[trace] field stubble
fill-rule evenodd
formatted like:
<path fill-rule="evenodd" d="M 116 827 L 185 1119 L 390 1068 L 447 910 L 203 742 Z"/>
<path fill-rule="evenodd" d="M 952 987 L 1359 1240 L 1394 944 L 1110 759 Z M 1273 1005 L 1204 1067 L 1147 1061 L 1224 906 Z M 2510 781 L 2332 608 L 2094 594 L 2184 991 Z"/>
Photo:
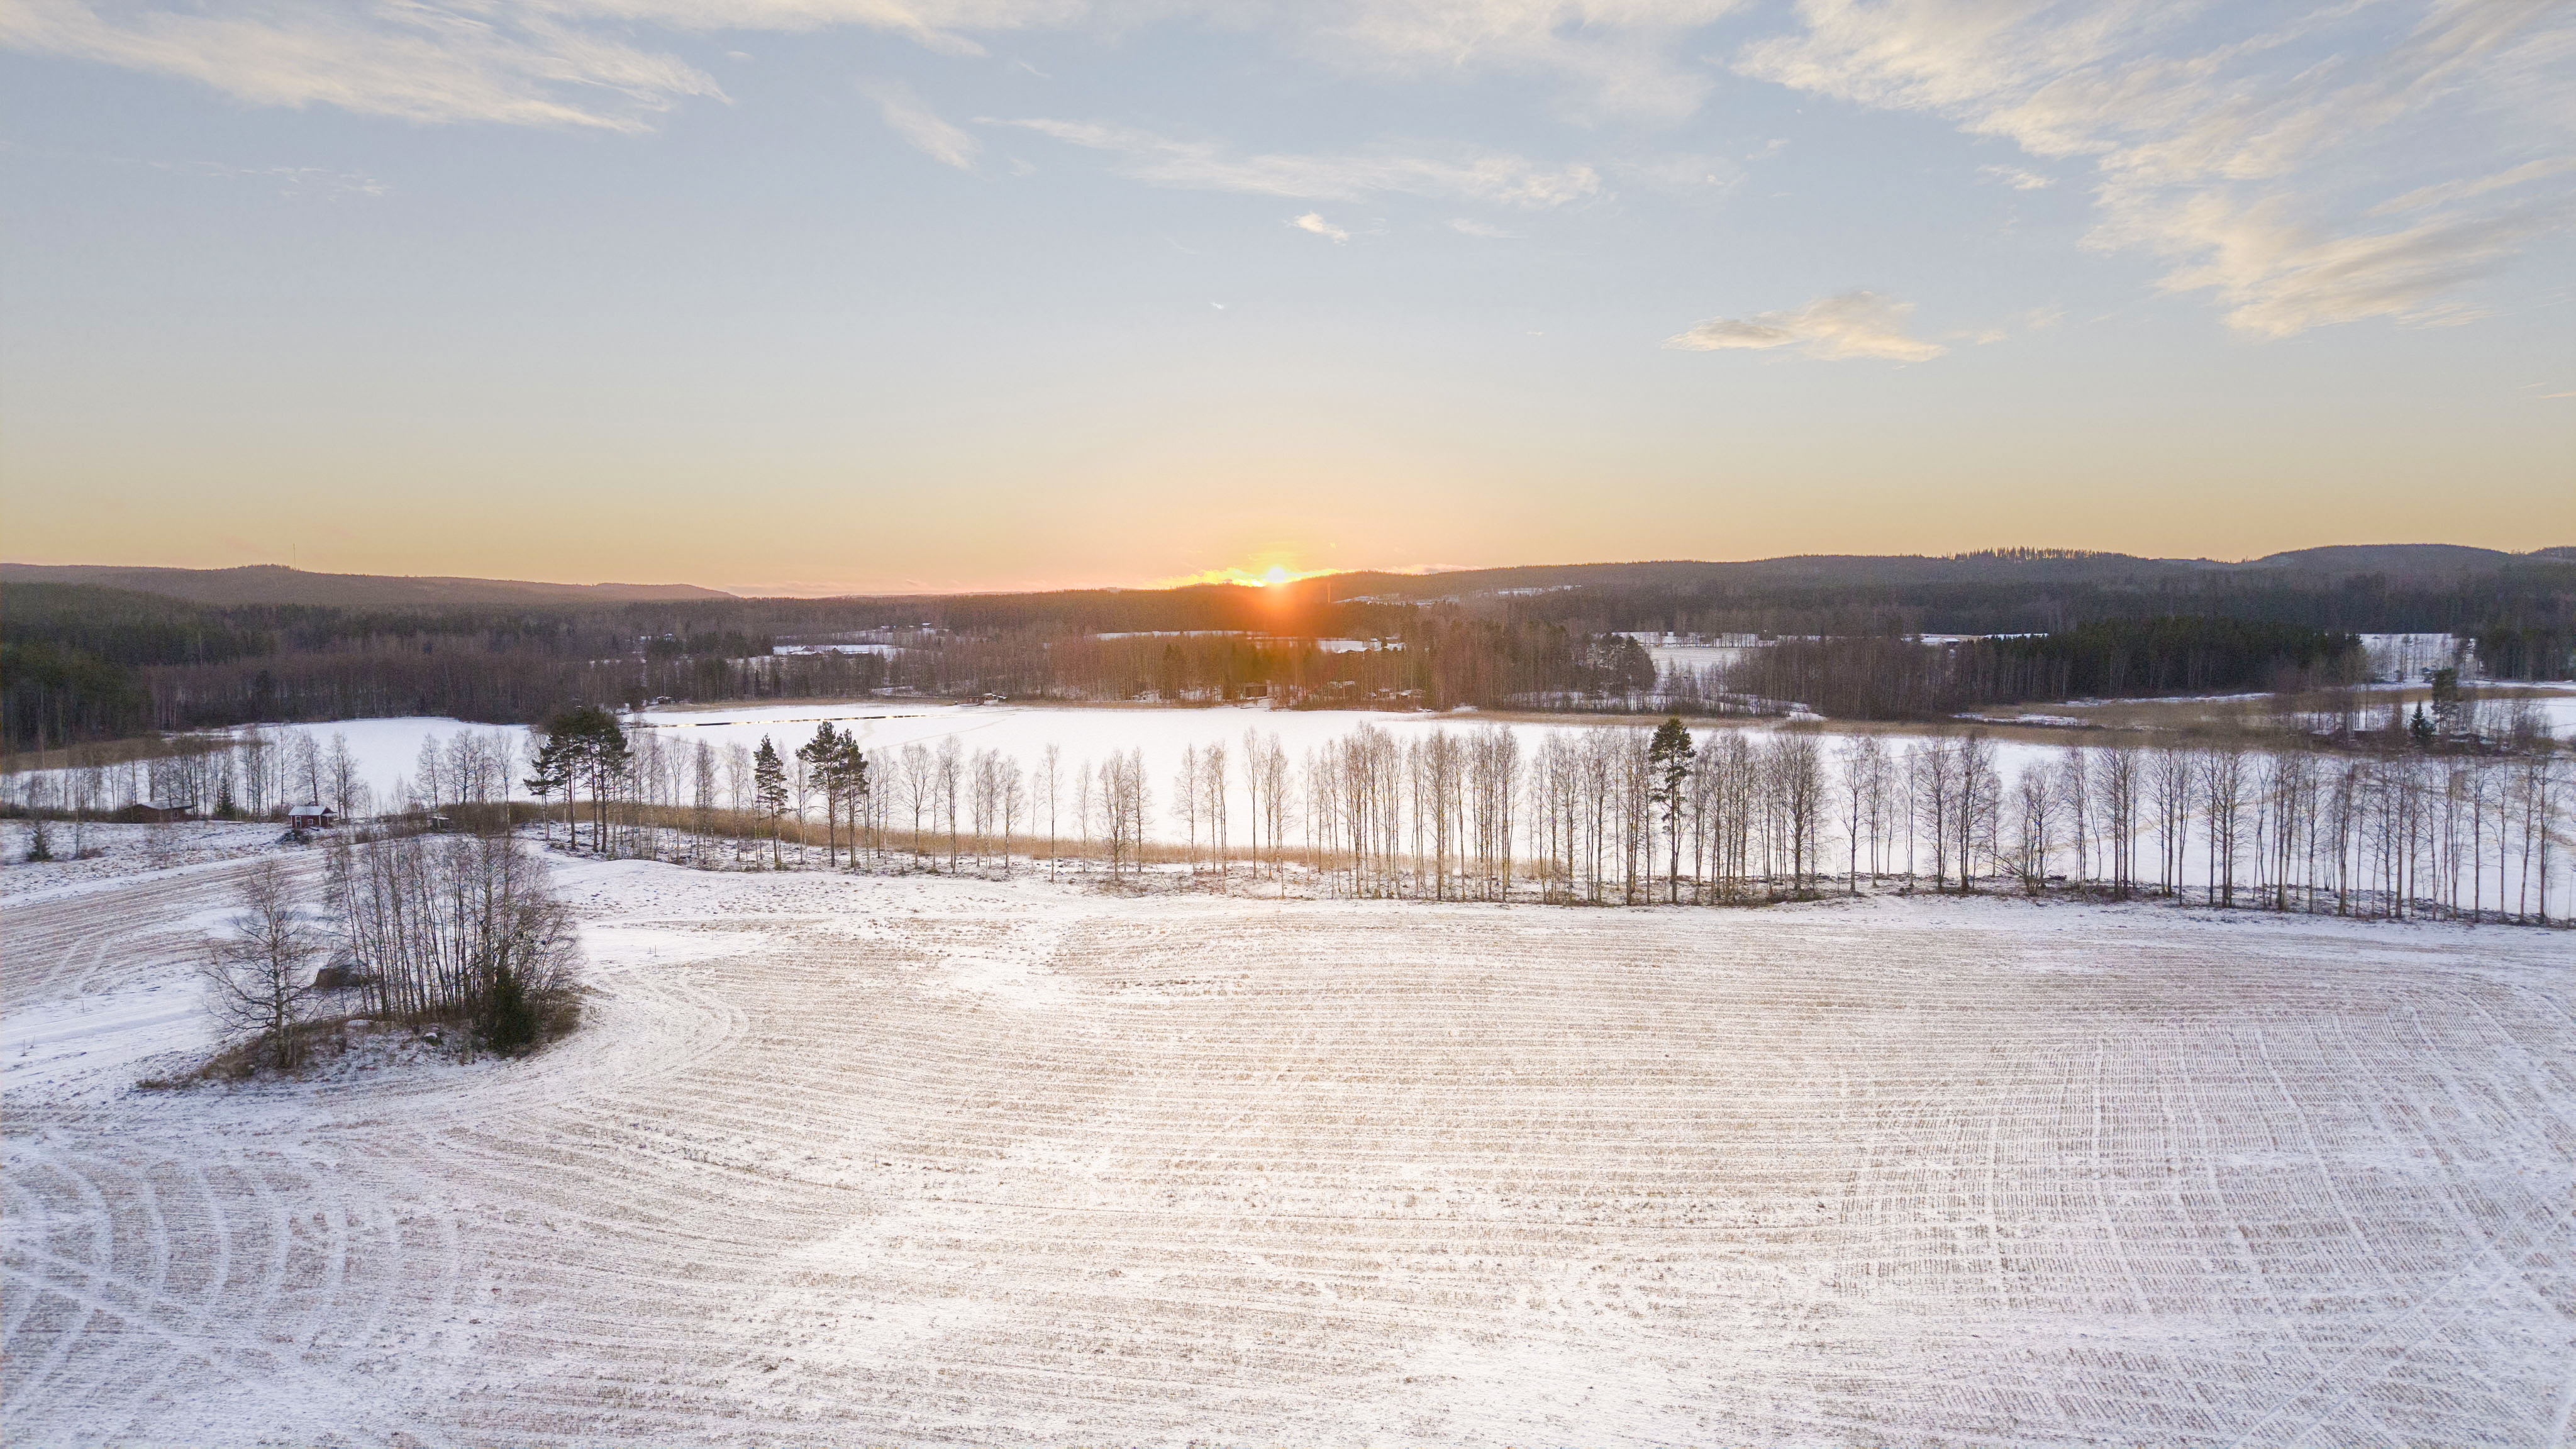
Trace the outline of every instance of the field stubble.
<path fill-rule="evenodd" d="M 537 1058 L 163 1095 L 122 1090 L 154 1060 L 102 1028 L 93 1068 L 70 1037 L 9 1055 L 2 1425 L 12 1442 L 1356 1442 L 2549 1443 L 2567 1439 L 2576 1284 L 2566 1212 L 2576 1159 L 2576 1089 L 2563 936 L 2488 928 L 2371 927 L 2083 906 L 1884 901 L 1721 913 L 1105 897 L 1032 883 L 713 875 L 633 862 L 560 867 L 586 919 L 599 992 L 585 1030 Z M 144 1020 L 114 1006 L 184 970 L 188 936 L 232 864 L 15 907 L 0 925 L 12 1022 Z"/>

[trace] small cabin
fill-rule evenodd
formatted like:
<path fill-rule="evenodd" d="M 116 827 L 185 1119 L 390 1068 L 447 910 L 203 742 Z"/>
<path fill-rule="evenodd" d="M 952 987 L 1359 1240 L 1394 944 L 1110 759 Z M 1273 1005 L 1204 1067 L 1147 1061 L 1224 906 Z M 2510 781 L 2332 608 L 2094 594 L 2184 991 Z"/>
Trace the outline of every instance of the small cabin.
<path fill-rule="evenodd" d="M 287 821 L 292 828 L 303 830 L 328 828 L 335 823 L 336 814 L 328 807 L 317 804 L 292 806 L 287 813 Z"/>
<path fill-rule="evenodd" d="M 190 813 L 186 808 L 145 801 L 136 803 L 132 808 L 136 818 L 145 823 L 169 823 L 187 819 Z"/>

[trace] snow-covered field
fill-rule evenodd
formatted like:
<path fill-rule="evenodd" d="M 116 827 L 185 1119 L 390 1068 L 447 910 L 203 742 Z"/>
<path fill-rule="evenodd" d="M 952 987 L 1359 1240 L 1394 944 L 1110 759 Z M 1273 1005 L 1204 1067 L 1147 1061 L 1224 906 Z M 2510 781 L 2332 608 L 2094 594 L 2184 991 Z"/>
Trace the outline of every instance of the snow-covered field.
<path fill-rule="evenodd" d="M 0 836 L 0 857 L 9 863 L 0 869 L 0 908 L 32 895 L 51 897 L 122 886 L 216 861 L 242 860 L 275 852 L 283 827 L 274 823 L 193 821 L 167 828 L 89 822 L 76 827 L 70 822 L 56 822 L 52 834 L 57 860 L 35 865 L 24 861 L 31 828 L 21 821 Z M 85 854 L 74 859 L 76 840 Z"/>
<path fill-rule="evenodd" d="M 1746 911 L 1540 909 L 1100 895 L 1042 883 L 702 874 L 637 861 L 560 867 L 584 916 L 598 994 L 586 1029 L 534 1060 L 343 1072 L 320 1084 L 138 1094 L 130 1083 L 202 1046 L 185 964 L 242 863 L 214 858 L 142 878 L 21 889 L 0 918 L 7 1029 L 0 1426 L 10 1444 L 1485 1443 L 2564 1444 L 2576 1404 L 2575 1061 L 2565 935 L 2056 905 L 1883 901 Z"/>

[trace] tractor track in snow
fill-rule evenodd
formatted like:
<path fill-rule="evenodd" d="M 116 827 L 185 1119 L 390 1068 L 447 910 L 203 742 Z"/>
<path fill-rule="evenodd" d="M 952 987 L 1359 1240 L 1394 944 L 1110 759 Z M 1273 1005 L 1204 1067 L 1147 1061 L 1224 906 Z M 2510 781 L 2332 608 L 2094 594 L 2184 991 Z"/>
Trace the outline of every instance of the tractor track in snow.
<path fill-rule="evenodd" d="M 560 875 L 594 942 L 592 1021 L 538 1058 L 293 1086 L 144 1094 L 49 1080 L 6 1101 L 0 1426 L 14 1442 L 837 1443 L 1294 1441 L 2321 1444 L 2552 1441 L 2576 1403 L 2576 1270 L 2564 1208 L 2576 1179 L 2576 1071 L 2565 936 L 1982 902 L 1903 902 L 1726 913 L 1112 898 L 1025 882 L 705 875 L 646 865 L 569 864 Z M 222 868 L 12 909 L 0 918 L 0 969 L 11 1008 L 139 987 L 184 964 L 185 923 L 222 901 Z"/>

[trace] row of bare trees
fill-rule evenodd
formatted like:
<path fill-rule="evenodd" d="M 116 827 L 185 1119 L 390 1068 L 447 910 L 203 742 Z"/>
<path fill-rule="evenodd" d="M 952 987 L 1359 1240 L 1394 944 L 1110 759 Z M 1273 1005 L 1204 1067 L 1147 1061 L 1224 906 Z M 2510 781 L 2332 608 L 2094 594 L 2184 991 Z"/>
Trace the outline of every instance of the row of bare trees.
<path fill-rule="evenodd" d="M 679 862 L 1007 871 L 1025 859 L 1132 880 L 1148 863 L 1171 862 L 1226 889 L 1242 875 L 1283 888 L 1293 864 L 1311 889 L 1334 894 L 1569 903 L 1744 902 L 1882 884 L 1947 891 L 2066 887 L 2292 910 L 2543 919 L 2565 860 L 2566 757 L 2545 742 L 2517 753 L 2338 750 L 2312 740 L 2013 745 L 1973 732 L 1925 737 L 1824 733 L 1811 726 L 1691 731 L 1676 721 L 1525 732 L 1501 725 L 1400 730 L 1364 723 L 1293 760 L 1274 733 L 1190 746 L 1169 778 L 1153 780 L 1139 748 L 1074 762 L 1050 745 L 1034 763 L 950 738 L 869 753 L 827 726 L 789 750 L 714 744 L 655 729 L 620 738 L 613 768 L 582 783 L 581 849 Z M 507 770 L 534 754 L 500 738 L 461 735 L 427 741 L 400 798 L 454 806 L 502 798 Z"/>
<path fill-rule="evenodd" d="M 1399 731 L 1365 723 L 1293 760 L 1275 736 L 1190 746 L 1159 800 L 1140 749 L 1073 763 L 1048 746 L 1033 771 L 1002 751 L 966 749 L 957 738 L 882 752 L 824 844 L 829 864 L 1008 870 L 1022 856 L 1128 878 L 1157 859 L 1228 888 L 1241 872 L 1274 885 L 1300 866 L 1310 888 L 1330 894 L 1575 903 L 1746 902 L 1882 884 L 1947 891 L 2066 888 L 2339 913 L 2543 919 L 2564 858 L 2566 757 L 2546 747 L 2512 755 L 2353 751 L 2240 743 L 2007 746 L 1978 732 L 1917 738 L 1827 734 L 1809 726 L 1691 731 L 1675 722 L 1548 730 L 1537 740 L 1503 725 Z M 706 836 L 725 834 L 807 860 L 813 834 L 803 788 L 786 789 L 776 809 L 743 811 L 738 785 L 732 810 L 638 811 L 607 845 L 703 862 Z M 638 804 L 653 805 L 654 736 L 639 746 Z M 696 779 L 744 777 L 701 745 Z M 689 819 L 699 836 L 652 823 Z"/>
<path fill-rule="evenodd" d="M 10 803 L 32 812 L 42 811 L 81 821 L 111 816 L 137 805 L 154 805 L 215 818 L 271 819 L 296 803 L 321 803 L 344 815 L 366 812 L 375 802 L 346 736 L 293 728 L 257 727 L 222 735 L 182 737 L 150 753 L 118 751 L 111 745 L 76 745 L 67 750 L 68 763 L 57 768 L 23 772 L 9 777 Z"/>

